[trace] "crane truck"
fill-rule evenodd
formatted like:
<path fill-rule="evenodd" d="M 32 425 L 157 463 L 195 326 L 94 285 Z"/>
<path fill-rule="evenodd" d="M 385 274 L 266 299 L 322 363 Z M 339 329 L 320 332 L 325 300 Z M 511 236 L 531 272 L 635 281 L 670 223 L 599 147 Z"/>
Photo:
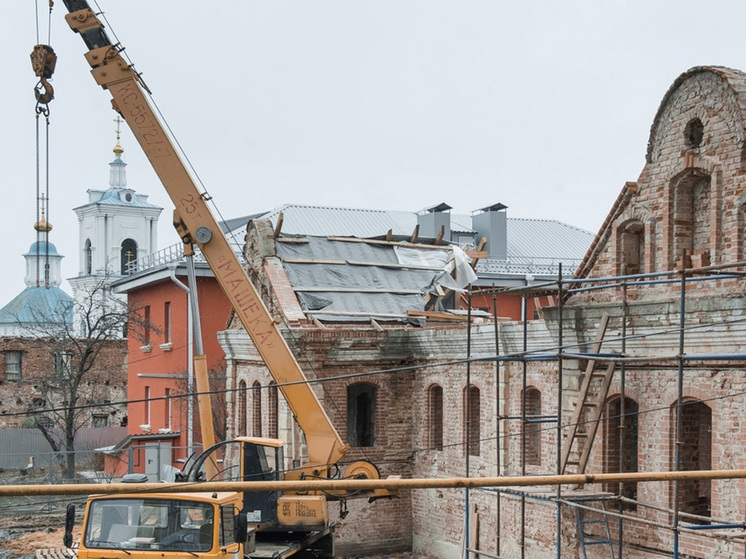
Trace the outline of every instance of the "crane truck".
<path fill-rule="evenodd" d="M 123 59 L 121 46 L 111 42 L 101 21 L 85 0 L 63 0 L 68 12 L 65 17 L 72 30 L 80 35 L 88 49 L 85 55 L 96 83 L 111 94 L 113 107 L 126 121 L 174 204 L 174 224 L 188 253 L 198 247 L 273 377 L 304 434 L 307 446 L 308 462 L 285 472 L 282 440 L 246 437 L 215 444 L 208 395 L 198 399 L 205 451 L 184 471 L 183 479 L 190 482 L 221 481 L 331 479 L 336 477 L 374 479 L 381 477 L 376 466 L 366 461 L 353 462 L 342 473 L 337 465 L 348 449 L 330 420 L 270 314 L 207 205 L 210 197 L 198 188 L 147 97 L 148 90 L 137 71 Z M 145 559 L 167 556 L 211 558 L 308 557 L 322 558 L 333 557 L 333 525 L 329 520 L 328 500 L 344 500 L 354 495 L 305 492 L 281 493 L 277 491 L 203 494 L 198 492 L 160 493 L 155 492 L 91 496 L 86 503 L 78 555 L 80 559 L 138 557 Z M 42 45 L 35 48 L 34 68 L 44 88 L 36 93 L 39 102 L 48 102 L 52 95 L 47 86 L 54 64 L 53 49 Z M 204 355 L 194 356 L 198 393 L 209 392 Z M 70 546 L 74 508 L 68 508 L 65 543 Z M 354 497 L 388 497 L 384 490 L 355 493 Z"/>

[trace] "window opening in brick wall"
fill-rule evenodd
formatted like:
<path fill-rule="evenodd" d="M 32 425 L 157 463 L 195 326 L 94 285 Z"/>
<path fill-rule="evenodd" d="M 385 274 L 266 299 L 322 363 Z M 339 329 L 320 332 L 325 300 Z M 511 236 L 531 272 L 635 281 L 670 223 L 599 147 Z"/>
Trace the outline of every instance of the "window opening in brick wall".
<path fill-rule="evenodd" d="M 171 335 L 171 303 L 167 301 L 164 304 L 164 343 L 171 343 L 172 340 Z"/>
<path fill-rule="evenodd" d="M 480 411 L 480 389 L 474 386 L 471 386 L 464 390 L 464 438 L 466 450 L 470 456 L 480 456 L 480 451 L 481 430 Z M 467 397 L 468 399 L 468 407 L 467 404 Z"/>
<path fill-rule="evenodd" d="M 103 428 L 108 427 L 108 414 L 92 414 L 92 424 L 94 428 Z"/>
<path fill-rule="evenodd" d="M 7 351 L 5 354 L 5 377 L 9 380 L 20 380 L 22 377 L 22 352 L 18 351 Z"/>
<path fill-rule="evenodd" d="M 687 259 L 686 266 L 693 266 L 696 262 L 698 266 L 710 264 L 710 200 L 711 178 L 700 170 L 696 170 L 678 182 L 673 190 L 673 261 L 675 265 L 686 250 L 691 259 Z"/>
<path fill-rule="evenodd" d="M 164 425 L 168 430 L 172 430 L 172 421 L 173 405 L 172 392 L 171 388 L 166 388 L 165 391 L 164 414 Z"/>
<path fill-rule="evenodd" d="M 252 386 L 252 432 L 253 436 L 260 437 L 262 436 L 262 416 L 261 393 L 261 386 L 259 381 L 255 381 Z"/>
<path fill-rule="evenodd" d="M 239 383 L 239 388 L 238 397 L 239 405 L 238 424 L 237 428 L 238 436 L 246 436 L 247 432 L 247 423 L 248 419 L 247 415 L 248 401 L 249 394 L 248 394 L 246 382 L 242 379 Z"/>
<path fill-rule="evenodd" d="M 271 382 L 268 388 L 268 403 L 269 407 L 268 422 L 269 420 L 268 429 L 268 436 L 271 438 L 278 438 L 278 388 L 276 382 Z"/>
<path fill-rule="evenodd" d="M 146 304 L 143 308 L 143 343 L 145 346 L 149 346 L 151 342 L 151 319 L 150 306 Z"/>
<path fill-rule="evenodd" d="M 638 417 L 639 407 L 637 402 L 630 398 L 624 398 L 624 416 L 623 429 L 619 429 L 622 425 L 622 400 L 620 396 L 615 396 L 607 401 L 604 411 L 603 435 L 604 447 L 604 458 L 603 469 L 604 473 L 613 473 L 622 472 L 626 473 L 638 471 Z M 633 482 L 621 483 L 621 496 L 634 500 L 637 500 L 637 484 Z M 604 490 L 619 495 L 620 483 L 609 483 L 604 485 Z M 629 503 L 623 503 L 624 508 L 628 510 L 636 510 L 636 505 Z M 620 441 L 622 448 L 620 456 Z"/>
<path fill-rule="evenodd" d="M 443 450 L 443 388 L 439 385 L 432 385 L 428 391 L 428 416 L 429 438 L 428 444 L 431 449 L 438 450 Z"/>
<path fill-rule="evenodd" d="M 151 426 L 151 390 L 150 386 L 144 386 L 144 407 L 145 425 Z"/>
<path fill-rule="evenodd" d="M 358 383 L 347 387 L 347 442 L 354 447 L 372 447 L 375 443 L 375 415 L 376 387 L 366 383 Z"/>
<path fill-rule="evenodd" d="M 704 126 L 702 122 L 698 117 L 688 122 L 685 128 L 685 144 L 691 149 L 700 147 L 704 136 Z"/>
<path fill-rule="evenodd" d="M 644 265 L 644 226 L 639 220 L 635 220 L 626 223 L 621 226 L 619 230 L 619 271 L 620 275 L 633 275 L 645 272 Z"/>
<path fill-rule="evenodd" d="M 542 423 L 538 422 L 542 413 L 541 396 L 541 391 L 535 388 L 531 387 L 526 389 L 525 396 L 523 400 L 525 404 L 524 413 L 526 420 L 523 424 L 525 447 L 525 465 L 541 466 L 541 447 Z"/>
<path fill-rule="evenodd" d="M 128 265 L 136 260 L 138 251 L 137 243 L 132 239 L 127 238 L 121 243 L 121 274 L 125 275 L 137 270 L 128 271 Z"/>
<path fill-rule="evenodd" d="M 712 412 L 710 407 L 699 401 L 687 401 L 682 404 L 681 414 L 682 418 L 682 432 L 680 450 L 680 471 L 705 470 L 710 470 L 712 465 Z M 679 511 L 705 517 L 711 516 L 711 481 L 694 479 L 679 481 Z M 676 441 L 676 406 L 672 406 L 672 413 L 674 420 L 672 421 L 673 429 L 671 440 Z M 675 447 L 673 444 L 670 449 L 673 463 L 675 459 Z M 706 521 L 687 520 L 687 522 L 706 524 Z"/>

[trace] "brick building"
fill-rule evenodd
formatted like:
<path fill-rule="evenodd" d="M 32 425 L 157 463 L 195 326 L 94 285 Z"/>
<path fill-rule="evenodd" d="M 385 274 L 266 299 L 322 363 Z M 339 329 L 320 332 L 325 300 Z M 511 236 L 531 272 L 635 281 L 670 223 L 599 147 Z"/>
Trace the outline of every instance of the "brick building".
<path fill-rule="evenodd" d="M 189 300 L 193 293 L 188 285 L 186 265 L 180 255 L 164 250 L 135 261 L 134 273 L 114 282 L 114 290 L 127 296 L 128 303 L 149 327 L 138 335 L 130 335 L 128 341 L 127 383 L 128 387 L 128 436 L 110 451 L 116 474 L 129 472 L 147 473 L 152 481 L 171 478 L 168 474 L 172 467 L 180 468 L 191 453 L 202 450 L 201 428 L 195 399 L 187 395 L 195 391 L 192 366 L 193 340 L 190 330 L 192 323 Z M 195 265 L 196 295 L 199 303 L 204 349 L 211 386 L 216 392 L 225 388 L 225 355 L 214 333 L 226 327 L 231 308 L 207 264 L 202 261 Z M 214 428 L 219 441 L 225 438 L 224 400 L 216 395 Z"/>
<path fill-rule="evenodd" d="M 745 256 L 744 141 L 746 137 L 746 74 L 724 68 L 702 67 L 683 73 L 665 95 L 652 125 L 645 166 L 637 182 L 625 184 L 572 281 L 511 291 L 525 301 L 544 296 L 539 320 L 494 323 L 489 316 L 478 317 L 470 331 L 455 318 L 418 324 L 349 319 L 354 311 L 341 312 L 336 299 L 319 290 L 315 307 L 292 270 L 293 265 L 318 265 L 324 257 L 289 256 L 276 238 L 276 252 L 260 249 L 261 223 L 253 223 L 247 243 L 248 264 L 268 306 L 285 320 L 286 338 L 311 379 L 336 378 L 313 384 L 337 429 L 354 446 L 348 458 L 366 457 L 380 465 L 382 474 L 426 477 L 505 475 L 586 472 L 734 469 L 744 467 L 744 349 L 746 338 L 742 273 Z M 735 557 L 743 555 L 742 503 L 746 492 L 744 481 L 694 481 L 579 487 L 541 487 L 497 491 L 463 490 L 415 490 L 394 501 L 351 502 L 349 516 L 338 519 L 339 550 L 359 553 L 410 548 L 442 558 L 458 556 L 464 545 L 500 557 L 615 557 L 640 558 L 662 553 L 691 557 Z M 270 378 L 242 330 L 236 326 L 220 334 L 228 360 L 229 432 L 274 435 L 289 441 L 291 458 L 299 459 L 303 444 Z M 336 320 L 321 313 L 331 299 Z M 465 356 L 487 359 L 466 365 Z M 357 429 L 363 410 L 367 429 Z M 592 537 L 603 545 L 587 545 Z"/>
<path fill-rule="evenodd" d="M 529 331 L 528 346 L 535 351 L 558 345 L 558 332 L 562 329 L 565 352 L 581 354 L 582 359 L 564 359 L 560 377 L 557 362 L 529 363 L 524 373 L 521 362 L 507 363 L 505 370 L 507 416 L 524 416 L 524 421 L 504 421 L 505 455 L 523 458 L 504 463 L 507 474 L 556 472 L 557 450 L 561 443 L 560 469 L 565 473 L 581 472 L 723 470 L 743 468 L 743 424 L 742 420 L 746 331 L 742 323 L 744 282 L 738 275 L 744 262 L 743 150 L 746 122 L 744 111 L 746 75 L 737 70 L 700 66 L 681 75 L 665 95 L 653 123 L 644 168 L 637 182 L 626 183 L 575 276 L 579 281 L 566 286 L 562 316 L 556 308 L 544 309 L 544 331 Z M 653 553 L 674 553 L 689 557 L 735 557 L 744 554 L 739 524 L 746 485 L 740 480 L 613 484 L 568 491 L 562 496 L 572 504 L 561 506 L 562 526 L 556 529 L 557 504 L 538 491 L 520 503 L 524 508 L 517 532 L 503 527 L 503 550 L 516 550 L 524 544 L 538 557 L 552 557 L 560 540 L 564 557 L 583 552 L 580 530 L 588 533 L 590 525 L 577 523 L 571 499 L 607 497 L 605 506 L 625 516 L 621 528 L 616 518 L 586 510 L 579 519 L 607 518 L 615 551 L 622 549 L 626 557 L 646 557 Z M 561 407 L 562 439 L 558 440 L 554 425 L 531 420 L 554 416 Z M 520 344 L 503 341 L 506 354 L 521 350 Z M 596 548 L 597 557 L 610 557 L 610 544 Z M 583 502 L 600 510 L 601 500 Z M 516 496 L 511 494 L 508 507 L 515 507 Z M 564 392 L 558 407 L 560 378 Z M 595 531 L 596 538 L 607 539 L 603 532 Z"/>
<path fill-rule="evenodd" d="M 441 414 L 441 437 L 412 427 L 421 425 L 428 385 L 421 382 L 421 370 L 434 370 L 449 391 L 464 391 L 467 329 L 463 310 L 425 311 L 426 301 L 448 290 L 461 290 L 473 277 L 460 284 L 444 271 L 444 264 L 453 257 L 453 247 L 382 240 L 361 240 L 356 238 L 297 236 L 275 237 L 276 228 L 266 219 L 249 222 L 246 250 L 247 265 L 268 306 L 286 324 L 285 337 L 307 376 L 312 379 L 344 378 L 313 384 L 323 406 L 341 437 L 351 445 L 340 467 L 362 458 L 376 464 L 382 476 L 397 475 L 410 478 L 415 472 L 414 449 L 442 448 L 452 425 L 463 425 L 456 406 Z M 234 320 L 229 329 L 218 334 L 226 353 L 229 421 L 229 437 L 244 435 L 278 437 L 286 442 L 287 468 L 301 463 L 305 450 L 302 437 L 274 381 L 240 323 Z M 359 554 L 411 549 L 414 516 L 409 495 L 394 499 L 369 502 L 349 500 L 349 516 L 337 516 L 337 552 Z M 481 425 L 480 392 L 494 391 L 492 364 L 474 365 L 469 396 L 475 428 Z M 490 444 L 472 433 L 474 453 L 490 454 Z M 478 321 L 492 323 L 491 314 L 481 311 Z M 461 447 L 465 433 L 459 432 L 456 444 Z M 445 472 L 450 462 L 442 463 Z"/>

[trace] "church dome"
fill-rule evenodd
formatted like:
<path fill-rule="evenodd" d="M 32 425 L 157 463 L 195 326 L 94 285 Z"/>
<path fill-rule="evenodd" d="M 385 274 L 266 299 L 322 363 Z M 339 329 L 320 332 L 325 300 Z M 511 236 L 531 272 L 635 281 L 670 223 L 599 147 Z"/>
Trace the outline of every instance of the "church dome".
<path fill-rule="evenodd" d="M 58 252 L 54 244 L 48 241 L 37 241 L 32 243 L 27 253 L 22 256 L 34 256 L 38 255 L 61 256 Z"/>

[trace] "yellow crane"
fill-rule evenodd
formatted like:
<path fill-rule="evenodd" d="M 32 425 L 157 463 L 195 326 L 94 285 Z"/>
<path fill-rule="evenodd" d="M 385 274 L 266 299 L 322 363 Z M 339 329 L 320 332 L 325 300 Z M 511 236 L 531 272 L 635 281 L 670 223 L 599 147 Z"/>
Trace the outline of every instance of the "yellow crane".
<path fill-rule="evenodd" d="M 274 378 L 306 438 L 309 462 L 285 472 L 282 440 L 246 436 L 214 445 L 209 397 L 198 398 L 205 451 L 182 477 L 187 481 L 271 481 L 317 479 L 379 479 L 378 467 L 366 461 L 353 462 L 342 474 L 337 465 L 349 446 L 342 441 L 271 316 L 206 204 L 210 196 L 200 192 L 151 105 L 142 78 L 122 57 L 120 47 L 109 40 L 103 25 L 86 0 L 63 0 L 68 12 L 65 17 L 72 30 L 80 35 L 88 50 L 85 54 L 94 80 L 111 94 L 113 107 L 125 119 L 174 204 L 174 224 L 189 254 L 198 247 Z M 138 554 L 145 559 L 163 556 L 164 551 L 182 551 L 206 557 L 234 554 L 236 545 L 243 547 L 248 525 L 256 531 L 257 546 L 246 545 L 241 549 L 246 557 L 333 557 L 333 528 L 329 520 L 327 500 L 351 498 L 352 492 L 293 491 L 285 493 L 269 490 L 238 493 L 133 494 L 90 497 L 87 503 L 79 555 L 84 559 L 90 554 L 98 558 Z M 39 103 L 48 103 L 54 95 L 47 81 L 54 69 L 50 47 L 38 44 L 31 59 L 41 84 L 36 88 Z M 198 349 L 195 359 L 195 376 L 199 393 L 209 393 L 205 358 Z M 354 497 L 378 497 L 391 495 L 385 489 L 354 492 Z M 265 535 L 273 542 L 264 546 L 262 540 Z"/>

